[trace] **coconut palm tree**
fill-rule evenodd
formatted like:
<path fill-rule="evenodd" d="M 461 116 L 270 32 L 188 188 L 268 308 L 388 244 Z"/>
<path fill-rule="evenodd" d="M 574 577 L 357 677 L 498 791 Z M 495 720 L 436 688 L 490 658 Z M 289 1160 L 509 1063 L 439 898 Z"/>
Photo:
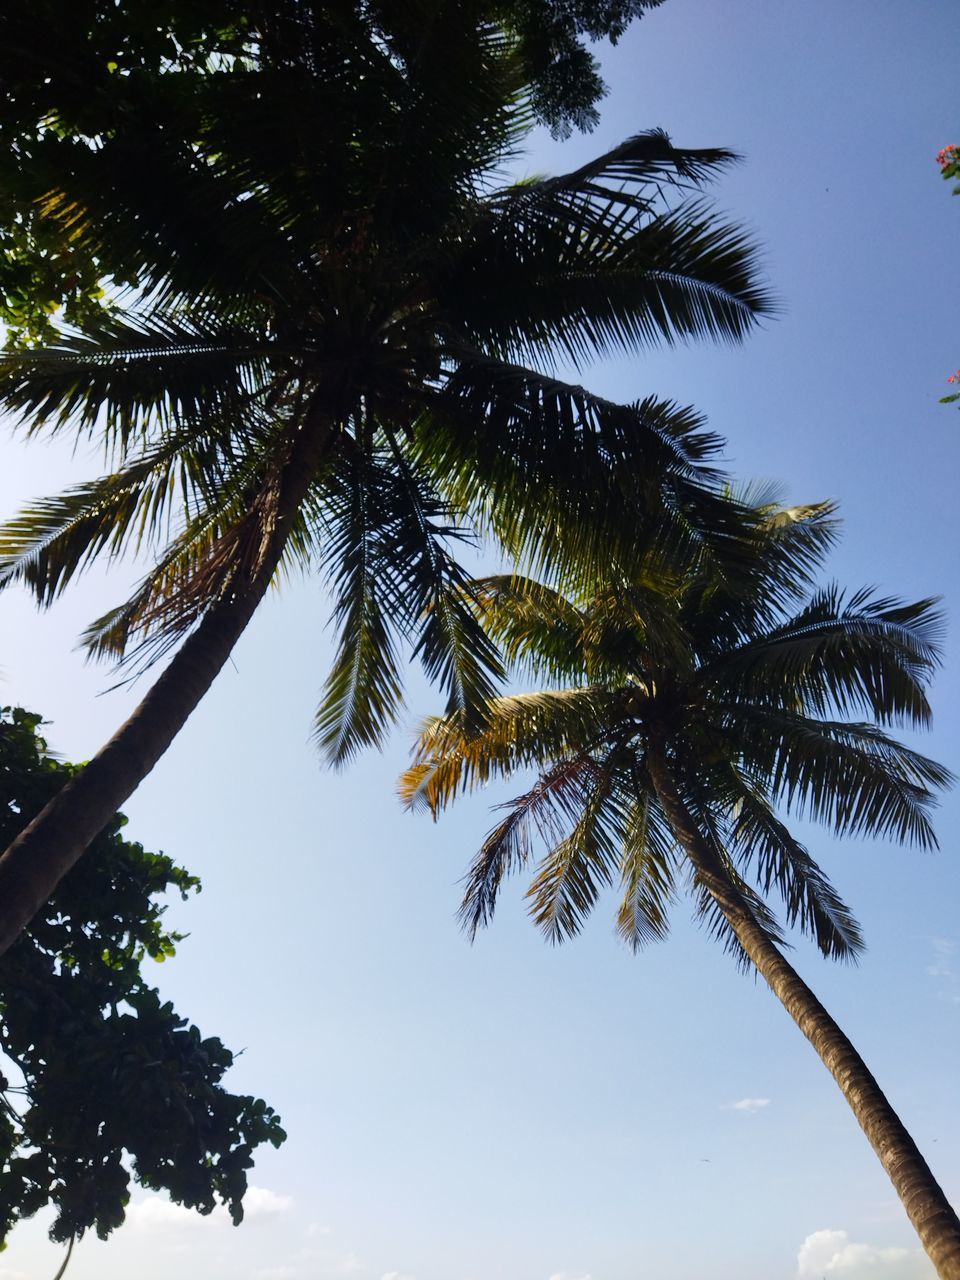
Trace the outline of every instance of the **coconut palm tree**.
<path fill-rule="evenodd" d="M 767 537 L 757 538 L 758 576 L 750 587 L 703 571 L 671 583 L 669 566 L 649 556 L 646 572 L 577 599 L 518 576 L 487 578 L 471 588 L 488 632 L 529 676 L 558 682 L 558 688 L 497 698 L 479 731 L 455 713 L 428 721 L 400 789 L 409 805 L 427 805 L 435 816 L 460 793 L 497 776 L 534 771 L 535 777 L 488 835 L 468 873 L 461 917 L 471 935 L 491 919 L 503 877 L 530 864 L 538 840 L 546 847 L 527 893 L 534 922 L 554 942 L 577 933 L 601 890 L 619 881 L 618 933 L 635 949 L 666 936 L 670 904 L 686 889 L 706 926 L 769 984 L 836 1080 L 883 1165 L 941 1278 L 960 1278 L 960 1223 L 921 1155 L 855 1048 L 782 953 L 782 933 L 767 898 L 780 896 L 787 923 L 810 935 L 827 958 L 854 958 L 864 945 L 856 920 L 785 820 L 791 812 L 828 824 L 835 833 L 883 836 L 928 848 L 936 843 L 928 813 L 950 772 L 890 736 L 892 724 L 926 725 L 930 715 L 925 686 L 937 660 L 938 616 L 932 601 L 904 603 L 862 591 L 846 596 L 833 586 L 809 592 L 809 573 L 828 543 L 829 510 L 816 508 L 771 516 Z"/>
<path fill-rule="evenodd" d="M 155 560 L 135 595 L 88 631 L 89 651 L 137 665 L 174 655 L 130 719 L 0 858 L 0 953 L 163 753 L 220 670 L 270 584 L 292 568 L 320 569 L 334 585 L 340 643 L 317 720 L 317 740 L 335 764 L 382 737 L 402 701 L 398 645 L 410 644 L 465 718 L 477 720 L 500 672 L 498 656 L 466 602 L 456 541 L 491 531 L 508 550 L 556 568 L 630 554 L 639 535 L 722 548 L 737 542 L 737 522 L 709 462 L 717 444 L 691 412 L 653 399 L 617 406 L 557 378 L 553 368 L 665 339 L 740 338 L 769 307 L 745 236 L 710 213 L 690 190 L 732 159 L 730 152 L 675 149 L 661 132 L 639 135 L 566 176 L 497 185 L 529 123 L 528 87 L 514 45 L 483 17 L 484 6 L 431 0 L 399 7 L 387 26 L 372 6 L 309 6 L 290 0 L 261 23 L 258 58 L 189 77 L 131 78 L 124 126 L 88 145 L 50 130 L 45 215 L 67 228 L 80 253 L 138 284 L 100 326 L 0 360 L 0 406 L 19 417 L 30 434 L 74 432 L 107 439 L 110 474 L 30 506 L 0 532 L 0 574 L 48 605 L 90 561 L 134 549 Z"/>

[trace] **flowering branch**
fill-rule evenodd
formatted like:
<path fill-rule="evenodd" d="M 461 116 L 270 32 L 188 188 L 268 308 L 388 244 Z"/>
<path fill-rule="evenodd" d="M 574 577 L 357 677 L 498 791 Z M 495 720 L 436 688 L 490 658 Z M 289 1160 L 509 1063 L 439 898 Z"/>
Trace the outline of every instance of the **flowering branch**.
<path fill-rule="evenodd" d="M 960 145 L 955 144 L 942 148 L 936 158 L 941 171 L 941 175 L 945 180 L 960 179 Z M 960 389 L 940 398 L 940 403 L 948 404 L 960 400 Z M 947 382 L 951 384 L 960 384 L 960 368 L 948 377 Z M 960 194 L 960 180 L 953 188 L 953 195 Z"/>

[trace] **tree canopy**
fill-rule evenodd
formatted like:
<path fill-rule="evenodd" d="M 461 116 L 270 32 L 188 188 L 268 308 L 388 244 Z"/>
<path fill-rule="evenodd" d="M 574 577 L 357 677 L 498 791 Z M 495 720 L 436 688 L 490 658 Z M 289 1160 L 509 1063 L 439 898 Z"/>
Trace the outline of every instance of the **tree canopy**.
<path fill-rule="evenodd" d="M 56 1211 L 50 1238 L 64 1242 L 93 1228 L 102 1239 L 123 1222 L 132 1178 L 146 1189 L 169 1192 L 172 1201 L 208 1214 L 221 1202 L 239 1223 L 254 1150 L 265 1142 L 278 1146 L 285 1138 L 276 1115 L 262 1099 L 230 1093 L 221 1083 L 234 1057 L 218 1038 L 204 1035 L 161 996 L 143 971 L 145 963 L 172 957 L 182 936 L 165 926 L 162 895 L 198 892 L 199 880 L 169 858 L 120 836 L 125 819 L 120 814 L 97 839 L 93 853 L 62 881 L 50 903 L 0 961 L 0 1243 L 16 1223 L 49 1205 Z M 75 770 L 49 754 L 36 714 L 8 706 L 0 710 L 0 840 L 7 843 Z"/>
<path fill-rule="evenodd" d="M 110 474 L 32 505 L 0 532 L 0 582 L 22 581 L 47 605 L 96 556 L 140 547 L 153 561 L 136 593 L 87 632 L 92 653 L 145 664 L 176 646 L 176 655 L 129 723 L 0 859 L 3 946 L 169 745 L 226 659 L 278 571 L 319 569 L 333 585 L 339 646 L 317 719 L 317 737 L 333 763 L 382 740 L 402 707 L 402 650 L 411 648 L 454 705 L 478 716 L 501 671 L 498 656 L 465 602 L 458 543 L 491 532 L 509 553 L 561 565 L 631 554 L 637 542 L 666 536 L 719 550 L 736 524 L 712 463 L 718 444 L 691 411 L 651 398 L 619 406 L 555 376 L 557 365 L 694 337 L 740 340 L 770 308 L 750 238 L 704 205 L 698 187 L 734 157 L 727 150 L 675 148 L 662 130 L 634 136 L 566 175 L 503 184 L 503 169 L 530 125 L 522 60 L 482 3 L 425 1 L 395 17 L 388 45 L 364 15 L 319 12 L 265 29 L 263 58 L 201 79 L 195 94 L 149 102 L 99 147 L 58 146 L 46 212 L 90 259 L 108 258 L 139 281 L 107 323 L 58 332 L 51 346 L 0 357 L 0 402 L 34 433 L 89 432 L 105 442 Z"/>
<path fill-rule="evenodd" d="M 634 950 L 666 936 L 671 908 L 684 892 L 692 896 L 697 917 L 748 967 L 755 966 L 830 1070 L 890 1178 L 925 1248 L 944 1280 L 960 1280 L 960 1221 L 912 1139 L 857 1051 L 781 951 L 784 936 L 769 898 L 780 897 L 787 923 L 809 935 L 827 958 L 853 959 L 863 946 L 858 924 L 825 873 L 790 828 L 790 814 L 816 821 L 840 835 L 885 837 L 924 848 L 936 846 L 930 815 L 940 790 L 955 781 L 949 770 L 900 742 L 890 728 L 929 724 L 928 684 L 939 661 L 941 618 L 934 600 L 906 603 L 866 589 L 847 594 L 833 586 L 815 588 L 812 576 L 832 538 L 830 507 L 771 511 L 756 544 L 756 576 L 726 579 L 706 566 L 694 570 L 651 554 L 644 572 L 624 581 L 612 572 L 591 592 L 574 597 L 524 577 L 497 577 L 474 584 L 474 597 L 489 630 L 521 672 L 554 682 L 555 687 L 496 698 L 480 731 L 453 715 L 428 720 L 400 789 L 409 804 L 425 804 L 435 815 L 458 796 L 496 777 L 535 774 L 488 834 L 468 873 L 461 917 L 470 932 L 490 922 L 505 876 L 536 864 L 527 895 L 533 920 L 552 942 L 576 934 L 604 891 L 619 885 L 618 932 Z"/>
<path fill-rule="evenodd" d="M 208 98 L 209 82 L 219 83 L 234 71 L 262 70 L 282 60 L 294 29 L 314 43 L 339 47 L 346 59 L 357 39 L 372 40 L 402 60 L 412 32 L 422 36 L 445 17 L 445 5 L 426 0 L 274 0 L 258 4 L 245 0 L 166 0 L 159 4 L 117 4 L 109 0 L 11 0 L 0 13 L 0 86 L 5 102 L 0 124 L 0 316 L 14 343 L 45 341 L 52 336 L 50 317 L 59 311 L 70 324 L 90 324 L 114 292 L 138 283 L 130 261 L 103 242 L 95 249 L 77 239 L 75 223 L 50 216 L 49 201 L 62 160 L 74 150 L 101 147 L 143 117 L 163 111 L 185 141 L 196 141 L 197 106 Z M 498 26 L 515 47 L 530 116 L 560 134 L 592 127 L 598 117 L 596 104 L 606 90 L 587 41 L 618 40 L 630 23 L 663 0 L 487 0 L 472 6 L 481 20 Z M 149 155 L 156 186 L 164 184 L 162 150 Z"/>
<path fill-rule="evenodd" d="M 937 162 L 944 180 L 956 182 L 952 190 L 952 194 L 956 195 L 960 194 L 960 182 L 956 181 L 960 176 L 960 145 L 951 145 L 941 149 L 937 156 Z M 960 400 L 960 391 L 954 391 L 941 398 L 940 403 L 955 403 Z M 960 384 L 960 369 L 947 377 L 948 384 Z"/>
<path fill-rule="evenodd" d="M 722 579 L 707 565 L 681 567 L 652 550 L 643 574 L 627 581 L 614 576 L 574 598 L 516 575 L 481 580 L 472 587 L 486 626 L 521 675 L 555 681 L 554 687 L 495 699 L 483 730 L 473 731 L 451 716 L 428 720 L 402 788 L 409 804 L 426 804 L 435 815 L 462 791 L 533 767 L 539 775 L 489 834 L 468 875 L 463 918 L 472 933 L 491 918 L 504 875 L 527 867 L 539 842 L 546 847 L 529 892 L 531 916 L 554 942 L 576 933 L 605 886 L 621 883 L 618 931 L 634 949 L 666 936 L 670 904 L 691 888 L 698 914 L 745 959 L 737 938 L 698 877 L 689 880 L 677 831 L 650 774 L 654 756 L 666 759 L 683 801 L 743 903 L 772 943 L 783 940 L 767 895 L 780 895 L 788 923 L 808 933 L 829 958 L 854 958 L 863 945 L 858 926 L 821 869 L 783 821 L 790 813 L 823 823 L 840 835 L 875 835 L 930 848 L 936 843 L 929 814 L 951 771 L 902 744 L 886 730 L 895 725 L 926 726 L 931 715 L 925 689 L 939 660 L 940 613 L 931 599 L 909 604 L 864 590 L 846 594 L 833 585 L 814 589 L 812 577 L 834 536 L 830 504 L 769 511 L 757 539 L 756 576 Z"/>

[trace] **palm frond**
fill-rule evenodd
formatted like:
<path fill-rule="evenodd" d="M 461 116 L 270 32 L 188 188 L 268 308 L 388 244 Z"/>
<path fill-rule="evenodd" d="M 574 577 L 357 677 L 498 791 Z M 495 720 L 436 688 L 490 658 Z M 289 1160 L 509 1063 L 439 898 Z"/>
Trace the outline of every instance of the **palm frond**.
<path fill-rule="evenodd" d="M 543 767 L 559 759 L 590 752 L 607 735 L 605 727 L 616 698 L 601 688 L 572 689 L 498 697 L 489 702 L 484 726 L 479 732 L 465 732 L 460 715 L 427 719 L 418 738 L 413 763 L 402 775 L 398 789 L 407 808 L 427 807 L 434 817 L 458 795 L 527 767 Z"/>
<path fill-rule="evenodd" d="M 105 320 L 94 334 L 62 334 L 57 345 L 43 349 L 0 353 L 0 405 L 25 423 L 30 433 L 59 431 L 68 425 L 84 432 L 104 432 L 108 441 L 124 446 L 132 438 L 140 438 L 149 424 L 168 432 L 183 423 L 192 423 L 204 430 L 214 418 L 228 413 L 234 421 L 241 410 L 252 412 L 266 380 L 273 350 L 264 333 L 242 324 L 181 315 L 154 314 Z"/>
<path fill-rule="evenodd" d="M 486 837 L 465 878 L 465 891 L 459 914 L 462 925 L 473 940 L 479 928 L 488 925 L 493 916 L 500 887 L 505 875 L 524 867 L 532 855 L 537 840 L 551 847 L 562 845 L 570 828 L 577 828 L 597 786 L 599 771 L 595 761 L 587 755 L 578 755 L 558 762 L 545 772 L 530 790 L 500 807 L 509 811 L 507 815 Z"/>
<path fill-rule="evenodd" d="M 675 880 L 677 860 L 676 842 L 665 823 L 659 806 L 652 797 L 640 790 L 628 807 L 625 818 L 620 859 L 622 897 L 616 920 L 618 935 L 636 952 L 653 942 L 665 939 L 669 930 L 669 908 L 675 898 Z"/>
<path fill-rule="evenodd" d="M 168 652 L 199 620 L 210 607 L 229 592 L 240 590 L 256 576 L 275 524 L 289 434 L 297 434 L 298 419 L 276 421 L 251 450 L 240 454 L 213 483 L 197 488 L 195 509 L 127 602 L 95 622 L 81 638 L 89 656 L 120 658 L 123 664 L 143 671 Z M 276 572 L 277 576 L 288 570 L 292 559 L 310 555 L 302 509 L 290 521 L 283 556 Z"/>
<path fill-rule="evenodd" d="M 603 202 L 617 195 L 629 184 L 641 184 L 650 190 L 654 198 L 661 184 L 670 186 L 701 185 L 740 159 L 735 152 L 722 148 L 700 149 L 675 148 L 663 129 L 653 129 L 633 136 L 570 173 L 528 181 L 515 188 L 508 188 L 497 203 L 510 217 L 515 204 L 563 208 L 567 201 L 580 199 L 586 194 Z"/>
<path fill-rule="evenodd" d="M 448 713 L 461 712 L 465 726 L 477 727 L 503 673 L 498 653 L 481 626 L 472 605 L 468 575 L 449 552 L 447 543 L 467 540 L 467 533 L 456 523 L 448 505 L 436 496 L 429 476 L 391 439 L 386 446 L 361 447 L 357 442 L 322 488 L 316 515 L 326 540 L 321 553 L 338 600 L 354 602 L 336 606 L 353 639 L 350 661 L 342 651 L 318 718 L 318 740 L 332 761 L 339 764 L 362 745 L 379 745 L 402 704 L 395 641 L 405 640 L 420 659 L 428 678 L 441 683 L 448 695 Z M 370 618 L 369 648 L 364 646 L 360 618 Z M 365 651 L 371 662 L 360 661 Z M 389 670 L 389 688 L 383 683 Z"/>
<path fill-rule="evenodd" d="M 251 552 L 261 541 L 263 531 L 255 519 L 244 520 L 234 506 L 212 504 L 200 511 L 172 541 L 126 602 L 97 619 L 81 635 L 81 646 L 90 658 L 110 660 L 138 675 L 163 658 L 187 634 L 238 575 Z"/>
<path fill-rule="evenodd" d="M 334 477 L 342 494 L 336 524 L 331 516 L 327 521 L 332 533 L 327 553 L 335 595 L 334 616 L 341 633 L 338 648 L 315 720 L 314 739 L 331 764 L 342 765 L 365 745 L 379 745 L 402 705 L 402 688 L 391 616 L 383 598 L 384 586 L 378 571 L 382 553 L 383 512 L 378 484 L 383 478 L 365 457 L 357 456 L 350 470 Z"/>
<path fill-rule="evenodd" d="M 813 715 L 866 713 L 881 724 L 902 723 L 927 724 L 931 715 L 925 687 L 939 659 L 942 616 L 934 599 L 907 604 L 891 599 L 874 599 L 869 591 L 858 591 L 846 601 L 835 587 L 818 591 L 798 614 L 707 664 L 700 675 L 702 687 L 716 689 L 720 697 L 800 710 Z"/>
<path fill-rule="evenodd" d="M 716 217 L 701 201 L 690 202 L 653 216 L 646 205 L 622 193 L 598 207 L 589 197 L 567 205 L 561 220 L 552 209 L 547 216 L 533 217 L 529 207 L 520 226 L 496 225 L 496 233 L 483 235 L 477 243 L 473 268 L 469 252 L 450 286 L 450 310 L 468 341 L 503 358 L 528 360 L 561 359 L 580 368 L 603 356 L 641 351 L 657 343 L 709 338 L 739 341 L 773 306 L 768 294 L 757 284 L 756 249 L 741 229 Z"/>
<path fill-rule="evenodd" d="M 650 653 L 683 663 L 686 649 L 679 630 L 676 597 L 681 589 L 676 566 L 660 548 L 653 548 L 644 555 L 629 583 L 614 581 L 617 572 L 611 569 L 601 590 L 582 591 L 569 596 L 521 575 L 483 579 L 473 585 L 484 626 L 502 646 L 517 671 L 538 678 L 544 677 L 611 686 L 632 684 L 652 667 Z"/>
<path fill-rule="evenodd" d="M 612 563 L 633 566 L 655 544 L 693 558 L 707 550 L 721 555 L 743 535 L 740 509 L 718 491 L 718 475 L 707 462 L 719 444 L 693 412 L 652 399 L 633 406 L 615 405 L 576 387 L 519 367 L 471 358 L 452 373 L 417 428 L 423 460 L 456 507 L 472 512 L 526 571 L 600 579 Z"/>
<path fill-rule="evenodd" d="M 556 944 L 577 935 L 602 889 L 612 884 L 619 864 L 619 850 L 622 842 L 623 821 L 618 809 L 611 776 L 603 762 L 597 765 L 583 800 L 581 811 L 571 831 L 548 851 L 541 861 L 526 895 L 532 920 L 548 940 Z"/>
<path fill-rule="evenodd" d="M 391 605 L 397 623 L 414 642 L 414 654 L 419 657 L 429 680 L 438 682 L 448 692 L 446 715 L 459 714 L 465 729 L 477 729 L 483 724 L 486 705 L 505 674 L 497 649 L 478 620 L 472 585 L 465 571 L 446 549 L 450 540 L 469 540 L 464 530 L 454 522 L 450 507 L 436 495 L 428 473 L 405 454 L 397 440 L 392 437 L 389 464 L 392 484 L 391 519 L 382 539 L 381 572 L 391 580 Z"/>
<path fill-rule="evenodd" d="M 51 603 L 72 579 L 104 551 L 116 558 L 130 550 L 137 552 L 169 533 L 175 517 L 182 518 L 204 505 L 210 493 L 230 487 L 229 473 L 237 465 L 233 456 L 244 441 L 240 432 L 223 447 L 215 432 L 211 438 L 191 426 L 167 432 L 139 456 L 118 471 L 32 503 L 0 527 L 0 584 L 18 580 L 31 588 L 42 606 Z M 248 433 L 246 444 L 255 448 L 253 434 Z"/>
<path fill-rule="evenodd" d="M 826 958 L 854 961 L 865 947 L 859 925 L 822 870 L 804 847 L 778 818 L 761 793 L 737 776 L 731 830 L 731 854 L 743 869 L 754 868 L 762 894 L 776 888 L 785 905 L 787 923 L 812 937 Z"/>
<path fill-rule="evenodd" d="M 533 579 L 514 574 L 488 577 L 471 582 L 471 592 L 487 633 L 502 647 L 506 660 L 537 678 L 568 679 L 585 674 L 581 633 L 585 619 L 575 605 L 561 593 Z"/>
<path fill-rule="evenodd" d="M 936 791 L 952 786 L 954 775 L 943 766 L 898 742 L 875 725 L 816 719 L 780 708 L 732 703 L 718 718 L 733 729 L 741 745 L 745 773 L 769 780 L 769 794 L 791 811 L 829 826 L 838 834 L 887 837 L 924 848 L 938 847 L 929 813 L 937 803 Z"/>

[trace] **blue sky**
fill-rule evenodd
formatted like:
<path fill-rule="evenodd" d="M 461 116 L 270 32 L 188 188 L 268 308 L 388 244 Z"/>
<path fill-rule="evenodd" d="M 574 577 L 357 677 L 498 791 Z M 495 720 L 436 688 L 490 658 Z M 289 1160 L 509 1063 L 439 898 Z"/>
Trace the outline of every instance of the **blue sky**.
<path fill-rule="evenodd" d="M 412 677 L 409 721 L 382 756 L 368 756 L 340 776 L 322 772 L 308 742 L 310 715 L 330 654 L 326 601 L 315 583 L 296 583 L 268 601 L 199 712 L 127 808 L 135 837 L 178 858 L 204 878 L 204 894 L 170 914 L 191 936 L 157 979 L 182 1011 L 242 1053 L 231 1084 L 266 1097 L 283 1115 L 290 1141 L 258 1162 L 249 1220 L 239 1231 L 137 1194 L 129 1222 L 108 1245 L 84 1240 L 71 1263 L 71 1280 L 211 1276 L 250 1280 L 627 1280 L 708 1275 L 714 1280 L 918 1280 L 931 1274 L 881 1170 L 827 1073 L 766 989 L 740 974 L 678 908 L 672 939 L 635 959 L 613 937 L 611 903 L 596 914 L 581 940 L 553 950 L 523 917 L 522 885 L 506 893 L 492 929 L 471 948 L 456 929 L 457 881 L 489 825 L 489 792 L 434 824 L 402 814 L 392 795 L 416 719 L 437 700 Z M 715 186 L 716 203 L 755 232 L 783 312 L 738 350 L 695 346 L 607 364 L 583 375 L 588 386 L 622 400 L 653 393 L 697 406 L 729 441 L 728 464 L 738 476 L 782 480 L 790 500 L 838 499 L 846 528 L 828 571 L 851 587 L 870 582 L 907 597 L 944 593 L 951 616 L 959 598 L 955 520 L 960 415 L 935 403 L 960 360 L 953 275 L 960 210 L 936 172 L 934 153 L 960 137 L 951 43 L 956 13 L 946 2 L 777 5 L 754 0 L 668 0 L 603 59 L 611 89 L 596 133 L 561 144 L 539 137 L 526 164 L 531 172 L 565 169 L 642 129 L 662 125 L 678 144 L 734 146 L 746 159 Z M 960 1197 L 960 971 L 958 798 L 942 807 L 937 856 L 807 835 L 864 925 L 870 949 L 859 969 L 831 967 L 803 943 L 793 953 L 802 972 L 858 1046 L 956 1203 Z M 52 744 L 69 759 L 89 756 L 123 717 L 139 690 L 108 693 L 109 672 L 83 666 L 71 645 L 83 624 L 120 597 L 133 569 L 123 565 L 87 580 L 45 617 L 15 593 L 0 598 L 0 697 L 44 712 Z M 0 513 L 96 468 L 96 461 L 42 445 L 5 444 Z M 953 621 L 926 750 L 960 769 L 960 628 Z M 59 1260 L 40 1222 L 20 1228 L 0 1262 L 0 1280 L 53 1274 Z"/>

